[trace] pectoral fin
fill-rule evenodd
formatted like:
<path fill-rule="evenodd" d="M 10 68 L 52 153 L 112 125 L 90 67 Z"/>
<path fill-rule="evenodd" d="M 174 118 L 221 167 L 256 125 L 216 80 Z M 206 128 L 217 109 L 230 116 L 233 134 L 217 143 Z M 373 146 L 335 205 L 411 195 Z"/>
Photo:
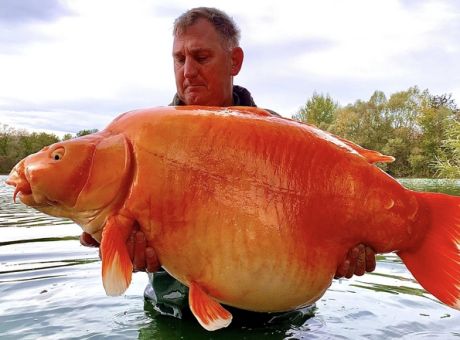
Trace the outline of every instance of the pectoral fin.
<path fill-rule="evenodd" d="M 126 245 L 126 241 L 132 230 L 133 223 L 125 218 L 113 216 L 108 219 L 102 234 L 101 248 L 102 266 L 102 275 L 103 285 L 107 295 L 112 296 L 120 295 L 125 292 L 131 282 L 133 266 Z"/>
<path fill-rule="evenodd" d="M 189 304 L 192 312 L 199 322 L 206 330 L 211 331 L 226 327 L 232 322 L 232 315 L 216 301 L 206 294 L 196 282 L 191 282 L 189 289 Z"/>

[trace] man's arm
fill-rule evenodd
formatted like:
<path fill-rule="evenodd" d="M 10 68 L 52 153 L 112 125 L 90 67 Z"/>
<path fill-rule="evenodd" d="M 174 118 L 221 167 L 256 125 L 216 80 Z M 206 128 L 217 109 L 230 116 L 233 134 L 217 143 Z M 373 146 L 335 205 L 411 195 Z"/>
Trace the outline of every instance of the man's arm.
<path fill-rule="evenodd" d="M 346 258 L 339 266 L 336 271 L 335 278 L 350 278 L 354 275 L 361 276 L 366 272 L 370 272 L 374 271 L 376 266 L 375 253 L 370 247 L 360 244 L 349 250 Z M 126 243 L 133 265 L 133 271 L 141 271 L 154 272 L 158 270 L 160 266 L 155 255 L 154 249 L 148 246 L 143 232 L 135 229 L 128 239 Z M 99 243 L 88 234 L 83 232 L 80 237 L 80 243 L 85 246 L 90 247 L 99 247 Z"/>

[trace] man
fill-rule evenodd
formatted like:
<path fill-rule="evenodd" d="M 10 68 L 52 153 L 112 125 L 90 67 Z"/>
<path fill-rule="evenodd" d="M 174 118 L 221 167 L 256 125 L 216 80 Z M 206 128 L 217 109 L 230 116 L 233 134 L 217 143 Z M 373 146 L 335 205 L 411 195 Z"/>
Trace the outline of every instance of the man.
<path fill-rule="evenodd" d="M 233 78 L 240 72 L 245 54 L 239 45 L 240 32 L 233 20 L 221 11 L 213 8 L 193 8 L 176 19 L 173 32 L 174 38 L 172 51 L 177 92 L 173 99 L 171 105 L 237 106 L 256 106 L 254 101 L 249 91 L 242 87 L 233 85 Z M 181 318 L 183 308 L 187 303 L 187 288 L 175 280 L 163 271 L 157 272 L 157 264 L 153 249 L 149 247 L 142 232 L 136 230 L 126 242 L 134 265 L 134 271 L 145 271 L 149 272 L 150 285 L 146 288 L 145 295 L 147 299 L 153 301 L 156 311 Z M 363 245 L 359 245 L 350 250 L 347 257 L 337 270 L 336 277 L 345 277 L 349 278 L 353 275 L 363 275 L 365 271 L 373 271 L 375 267 L 375 255 L 372 249 Z M 80 238 L 82 245 L 98 245 L 90 236 L 84 232 Z"/>

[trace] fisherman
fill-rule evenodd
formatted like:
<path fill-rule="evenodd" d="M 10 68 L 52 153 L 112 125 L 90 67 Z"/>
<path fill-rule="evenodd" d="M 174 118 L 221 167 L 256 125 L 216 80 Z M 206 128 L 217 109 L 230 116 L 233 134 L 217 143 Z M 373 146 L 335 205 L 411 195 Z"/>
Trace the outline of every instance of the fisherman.
<path fill-rule="evenodd" d="M 172 55 L 174 63 L 174 69 L 177 92 L 170 105 L 178 106 L 185 105 L 219 106 L 223 107 L 232 106 L 248 106 L 257 107 L 249 91 L 241 86 L 233 85 L 233 78 L 240 72 L 244 57 L 244 52 L 239 45 L 240 33 L 239 29 L 231 17 L 220 10 L 213 8 L 200 7 L 189 10 L 177 18 L 174 23 L 173 34 L 174 38 Z M 144 294 L 147 301 L 152 302 L 153 308 L 159 313 L 181 318 L 188 302 L 187 295 L 189 289 L 164 272 L 159 270 L 154 250 L 148 244 L 143 233 L 135 230 L 126 243 L 133 263 L 134 271 L 147 271 L 149 276 L 149 283 Z M 337 269 L 336 278 L 358 276 L 375 269 L 375 253 L 369 246 L 358 245 L 350 250 L 343 262 Z M 86 246 L 100 246 L 88 233 L 83 233 L 80 238 L 80 242 Z M 279 115 L 270 110 L 273 115 Z"/>

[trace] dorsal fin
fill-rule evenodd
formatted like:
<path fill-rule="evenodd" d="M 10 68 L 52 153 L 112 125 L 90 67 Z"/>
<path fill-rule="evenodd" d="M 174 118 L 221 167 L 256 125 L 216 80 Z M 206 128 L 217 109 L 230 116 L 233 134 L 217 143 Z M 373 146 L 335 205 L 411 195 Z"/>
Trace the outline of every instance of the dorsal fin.
<path fill-rule="evenodd" d="M 370 164 L 373 164 L 378 162 L 385 163 L 390 163 L 394 161 L 395 159 L 394 157 L 382 154 L 380 152 L 372 150 L 366 149 L 350 141 L 340 137 L 336 136 L 333 136 L 338 139 L 353 149 L 366 159 Z"/>
<path fill-rule="evenodd" d="M 395 158 L 391 156 L 385 155 L 377 151 L 371 150 L 364 148 L 357 144 L 346 139 L 333 134 L 327 131 L 320 129 L 314 125 L 306 123 L 300 122 L 301 123 L 332 137 L 338 140 L 346 145 L 351 148 L 364 158 L 371 164 L 378 163 L 378 162 L 383 163 L 389 163 L 394 162 Z"/>
<path fill-rule="evenodd" d="M 231 107 L 227 108 L 227 109 L 236 111 L 240 113 L 249 114 L 247 113 L 252 114 L 263 117 L 270 117 L 274 116 L 273 111 L 260 108 L 256 107 L 242 106 L 233 106 L 235 107 Z M 279 115 L 275 113 L 276 116 L 280 116 Z"/>
<path fill-rule="evenodd" d="M 339 140 L 343 143 L 350 147 L 369 162 L 370 164 L 379 163 L 389 163 L 394 162 L 395 158 L 391 156 L 385 155 L 377 151 L 366 149 L 350 141 L 326 131 L 320 129 L 314 125 L 294 120 L 296 122 L 309 126 L 322 132 L 330 136 Z M 248 113 L 253 114 L 264 117 L 271 117 L 278 116 L 278 117 L 286 120 L 293 121 L 293 120 L 285 117 L 280 116 L 275 112 L 268 110 L 255 107 L 247 107 L 237 106 L 229 108 L 230 109 L 235 110 L 241 113 Z"/>

